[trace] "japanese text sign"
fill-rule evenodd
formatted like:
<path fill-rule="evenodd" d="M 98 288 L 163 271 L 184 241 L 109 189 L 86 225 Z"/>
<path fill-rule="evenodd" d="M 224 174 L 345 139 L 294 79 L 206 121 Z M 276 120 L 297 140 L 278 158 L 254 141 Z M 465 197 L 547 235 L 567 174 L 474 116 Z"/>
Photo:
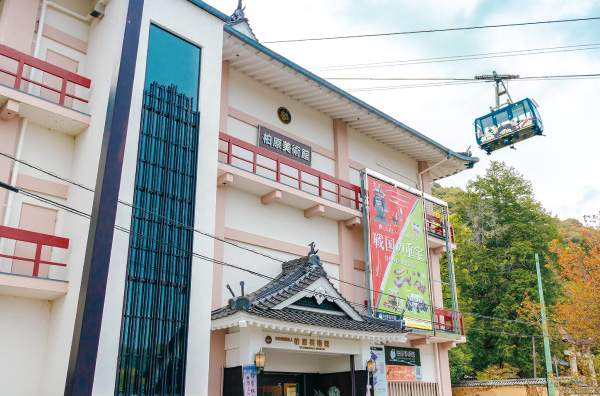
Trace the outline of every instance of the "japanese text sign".
<path fill-rule="evenodd" d="M 246 396 L 257 396 L 258 383 L 257 382 L 257 369 L 255 365 L 242 365 L 242 373 L 243 395 Z"/>
<path fill-rule="evenodd" d="M 369 233 L 370 266 L 372 274 L 373 294 L 373 306 L 377 317 L 392 320 L 396 319 L 404 312 L 404 318 L 407 326 L 416 328 L 431 329 L 431 313 L 428 272 L 425 243 L 426 234 L 424 226 L 422 203 L 420 197 L 372 177 L 367 177 L 368 198 L 367 209 Z"/>
<path fill-rule="evenodd" d="M 388 390 L 386 374 L 386 366 L 385 355 L 383 346 L 370 346 L 370 353 L 371 359 L 375 360 L 375 371 L 373 374 L 372 384 L 375 396 L 388 396 Z"/>
<path fill-rule="evenodd" d="M 265 127 L 259 124 L 258 133 L 258 146 L 288 158 L 306 165 L 311 166 L 312 152 L 311 147 L 303 143 L 297 141 Z"/>
<path fill-rule="evenodd" d="M 386 374 L 387 380 L 398 381 L 406 380 L 411 381 L 422 381 L 422 372 L 420 356 L 420 350 L 415 348 L 406 348 L 389 346 L 385 346 L 385 354 Z"/>

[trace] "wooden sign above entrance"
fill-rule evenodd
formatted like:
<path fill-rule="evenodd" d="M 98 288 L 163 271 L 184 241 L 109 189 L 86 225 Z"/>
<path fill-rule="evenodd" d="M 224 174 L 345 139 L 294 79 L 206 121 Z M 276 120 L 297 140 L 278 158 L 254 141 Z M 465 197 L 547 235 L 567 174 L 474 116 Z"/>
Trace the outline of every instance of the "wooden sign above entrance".
<path fill-rule="evenodd" d="M 279 335 L 274 337 L 275 341 L 294 343 L 292 344 L 299 349 L 320 350 L 325 350 L 329 349 L 330 345 L 330 341 L 318 338 L 299 336 L 287 336 Z M 272 341 L 272 337 L 268 335 L 265 338 L 265 342 L 269 345 Z"/>
<path fill-rule="evenodd" d="M 310 146 L 285 136 L 261 125 L 258 126 L 258 146 L 288 158 L 306 165 L 311 166 L 312 154 L 312 150 Z"/>
<path fill-rule="evenodd" d="M 262 334 L 262 343 L 261 348 L 269 350 L 276 349 L 289 351 L 322 353 L 333 354 L 356 355 L 362 353 L 361 344 L 357 339 L 344 339 L 328 338 L 320 336 L 316 336 L 307 334 L 302 334 L 276 333 L 266 332 Z"/>

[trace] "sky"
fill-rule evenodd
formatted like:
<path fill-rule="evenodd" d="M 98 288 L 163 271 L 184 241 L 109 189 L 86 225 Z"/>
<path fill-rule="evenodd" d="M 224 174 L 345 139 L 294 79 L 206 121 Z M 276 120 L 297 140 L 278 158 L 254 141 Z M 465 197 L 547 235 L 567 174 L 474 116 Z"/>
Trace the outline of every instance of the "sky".
<path fill-rule="evenodd" d="M 323 78 L 355 77 L 426 78 L 469 78 L 494 72 L 525 77 L 600 73 L 600 45 L 593 49 L 520 56 L 507 56 L 471 60 L 335 70 L 318 70 L 324 67 L 399 61 L 591 44 L 600 44 L 600 20 L 501 28 L 295 43 L 264 43 L 280 40 L 396 32 L 595 17 L 600 17 L 600 0 L 532 0 L 528 1 L 448 0 L 305 0 L 301 1 L 261 0 L 245 0 L 245 13 L 257 38 L 268 47 Z M 544 125 L 544 137 L 535 137 L 516 145 L 517 150 L 501 149 L 489 156 L 479 149 L 475 140 L 473 120 L 488 113 L 495 100 L 493 84 L 485 83 L 364 91 L 351 89 L 422 83 L 427 81 L 364 81 L 330 80 L 332 83 L 455 151 L 465 151 L 470 145 L 473 155 L 481 159 L 474 168 L 440 181 L 441 185 L 465 188 L 469 180 L 484 174 L 491 160 L 505 161 L 532 182 L 535 197 L 548 211 L 562 219 L 571 218 L 583 220 L 583 216 L 600 212 L 600 128 L 594 118 L 600 111 L 600 79 L 517 81 L 509 83 L 509 91 L 514 102 L 529 96 L 537 102 Z M 237 6 L 237 0 L 208 0 L 209 4 L 230 16 Z"/>

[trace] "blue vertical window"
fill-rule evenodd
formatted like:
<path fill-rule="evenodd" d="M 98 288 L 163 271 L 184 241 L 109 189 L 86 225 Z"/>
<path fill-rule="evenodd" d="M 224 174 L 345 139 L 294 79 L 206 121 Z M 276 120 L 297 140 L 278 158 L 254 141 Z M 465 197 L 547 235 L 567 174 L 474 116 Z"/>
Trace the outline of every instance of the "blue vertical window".
<path fill-rule="evenodd" d="M 200 48 L 178 37 L 155 25 L 151 25 L 150 30 L 147 63 L 145 89 L 148 90 L 153 82 L 167 86 L 176 85 L 178 92 L 194 99 L 194 103 L 198 104 L 198 92 L 200 73 Z"/>
<path fill-rule="evenodd" d="M 151 25 L 150 39 L 136 172 L 122 321 L 115 395 L 184 395 L 188 334 L 197 162 L 198 156 L 199 118 L 197 101 L 200 72 L 200 48 L 153 25 Z"/>

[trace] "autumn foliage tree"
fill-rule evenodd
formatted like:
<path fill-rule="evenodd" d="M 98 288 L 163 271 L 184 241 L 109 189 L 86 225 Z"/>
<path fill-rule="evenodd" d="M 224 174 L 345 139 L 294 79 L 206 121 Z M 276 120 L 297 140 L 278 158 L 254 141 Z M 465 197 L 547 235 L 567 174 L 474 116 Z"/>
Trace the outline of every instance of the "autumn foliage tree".
<path fill-rule="evenodd" d="M 555 268 L 563 284 L 564 296 L 561 302 L 552 307 L 553 314 L 558 322 L 563 324 L 566 331 L 574 338 L 590 344 L 594 348 L 600 348 L 600 214 L 592 216 L 585 216 L 585 224 L 580 231 L 582 239 L 579 245 L 569 240 L 564 248 L 558 241 L 553 241 L 552 250 L 557 254 L 557 264 Z"/>
<path fill-rule="evenodd" d="M 578 367 L 584 381 L 590 386 L 598 386 L 600 378 L 600 215 L 585 216 L 585 225 L 580 225 L 573 235 L 578 235 L 575 241 L 567 237 L 563 240 L 553 240 L 551 246 L 551 251 L 556 257 L 547 267 L 553 270 L 559 281 L 563 294 L 559 302 L 547 307 L 550 336 L 554 339 L 562 339 L 566 341 L 570 349 L 578 353 Z M 539 321 L 540 305 L 535 297 L 527 295 L 520 311 L 520 317 L 526 320 Z M 595 355 L 595 376 L 593 376 L 585 359 L 590 353 Z"/>

